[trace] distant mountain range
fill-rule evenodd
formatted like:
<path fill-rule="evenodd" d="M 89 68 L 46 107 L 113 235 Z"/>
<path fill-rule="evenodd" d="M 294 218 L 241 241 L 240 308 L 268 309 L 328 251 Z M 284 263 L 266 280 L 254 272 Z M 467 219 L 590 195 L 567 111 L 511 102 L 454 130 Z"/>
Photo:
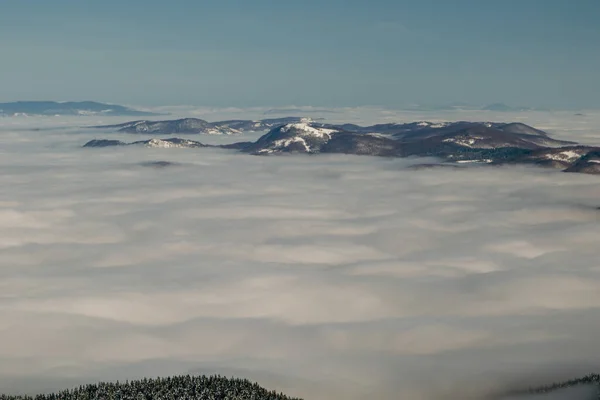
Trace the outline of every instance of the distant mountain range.
<path fill-rule="evenodd" d="M 502 103 L 494 103 L 486 105 L 477 105 L 459 102 L 455 103 L 435 105 L 415 104 L 402 107 L 402 109 L 414 111 L 447 111 L 458 110 L 485 111 L 508 112 L 535 111 L 549 111 L 549 109 L 520 106 L 512 106 Z"/>
<path fill-rule="evenodd" d="M 513 106 L 502 103 L 493 103 L 485 105 L 460 102 L 443 104 L 407 104 L 394 107 L 398 110 L 411 111 L 421 111 L 425 112 L 430 111 L 485 111 L 508 112 L 537 111 L 552 111 L 548 108 L 521 106 Z M 340 110 L 332 109 L 305 107 L 293 107 L 289 108 L 276 108 L 267 110 L 263 113 L 266 115 L 284 114 L 289 115 L 300 114 L 305 115 L 311 113 L 327 114 L 334 113 L 340 113 Z"/>
<path fill-rule="evenodd" d="M 441 164 L 428 164 L 421 167 L 447 166 L 460 167 L 466 164 L 495 165 L 517 164 L 556 168 L 568 172 L 600 174 L 600 148 L 552 138 L 546 132 L 521 123 L 470 122 L 466 121 L 437 123 L 423 121 L 403 124 L 381 124 L 365 127 L 351 124 L 333 125 L 302 119 L 298 122 L 286 123 L 275 127 L 254 142 L 237 142 L 232 144 L 213 146 L 196 141 L 178 138 L 152 139 L 128 143 L 116 140 L 101 139 L 87 142 L 83 147 L 102 147 L 140 145 L 151 147 L 175 147 L 184 148 L 215 147 L 234 150 L 253 155 L 271 155 L 289 153 L 304 153 L 311 154 L 334 153 L 390 157 L 435 157 L 441 160 Z M 236 121 L 236 131 L 243 131 L 243 127 L 250 126 L 245 122 Z M 262 127 L 268 123 L 260 121 L 251 121 Z M 217 129 L 211 124 L 211 129 Z M 222 130 L 224 125 L 218 125 Z"/>
<path fill-rule="evenodd" d="M 0 116 L 93 116 L 97 115 L 114 116 L 125 116 L 140 117 L 166 115 L 163 113 L 156 113 L 137 110 L 126 106 L 90 101 L 69 101 L 65 102 L 49 101 L 18 101 L 12 102 L 0 103 Z M 477 105 L 466 103 L 457 102 L 446 104 L 431 105 L 421 104 L 414 104 L 402 106 L 398 110 L 415 111 L 454 111 L 459 110 L 507 112 L 534 111 L 549 111 L 548 109 L 507 105 L 503 103 L 495 103 L 487 105 Z M 339 111 L 322 108 L 299 107 L 294 108 L 270 109 L 264 112 L 265 115 L 272 114 L 285 114 L 289 115 L 315 113 L 339 113 Z M 153 124 L 167 121 L 133 121 L 133 122 Z M 249 122 L 242 119 L 242 121 L 221 121 L 233 124 L 239 122 Z M 231 129 L 236 129 L 233 125 Z"/>
<path fill-rule="evenodd" d="M 90 101 L 68 101 L 64 102 L 50 101 L 18 101 L 12 102 L 0 103 L 0 116 L 88 116 L 93 115 L 145 117 L 150 116 L 167 115 L 164 113 L 156 113 L 137 110 L 126 106 Z M 486 105 L 478 105 L 461 102 L 444 104 L 411 104 L 398 107 L 399 110 L 412 111 L 457 111 L 461 110 L 507 112 L 536 111 L 550 111 L 550 109 L 520 106 L 513 106 L 502 103 L 494 103 Z M 301 107 L 291 108 L 270 109 L 265 111 L 265 115 L 283 114 L 292 115 L 316 113 L 323 114 L 340 113 L 339 110 L 323 108 Z M 166 121 L 132 121 L 136 122 L 157 123 Z M 239 121 L 221 121 L 234 123 Z"/>
<path fill-rule="evenodd" d="M 0 116 L 88 116 L 92 115 L 115 116 L 152 116 L 161 115 L 155 113 L 140 111 L 134 109 L 119 105 L 100 103 L 91 101 L 73 102 L 37 101 L 17 101 L 19 102 L 0 103 Z"/>

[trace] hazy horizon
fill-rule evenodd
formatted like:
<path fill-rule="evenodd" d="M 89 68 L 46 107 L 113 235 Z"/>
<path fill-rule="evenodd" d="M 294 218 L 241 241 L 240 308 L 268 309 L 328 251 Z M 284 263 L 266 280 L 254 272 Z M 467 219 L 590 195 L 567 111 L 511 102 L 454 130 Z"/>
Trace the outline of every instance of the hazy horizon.
<path fill-rule="evenodd" d="M 174 110 L 175 114 L 185 117 L 183 110 L 190 110 L 194 112 L 199 109 L 220 110 L 239 110 L 243 112 L 247 110 L 262 110 L 264 116 L 268 119 L 268 114 L 274 114 L 283 115 L 287 113 L 293 115 L 304 112 L 308 118 L 313 113 L 335 113 L 339 110 L 358 109 L 374 109 L 394 111 L 435 112 L 470 111 L 483 111 L 498 112 L 500 116 L 510 112 L 580 112 L 600 110 L 600 106 L 596 107 L 537 107 L 525 104 L 514 104 L 497 101 L 486 103 L 450 102 L 444 103 L 408 103 L 384 106 L 375 104 L 359 104 L 347 107 L 336 105 L 326 106 L 311 104 L 272 104 L 252 106 L 231 106 L 227 107 L 214 105 L 177 102 L 156 104 L 152 105 L 146 104 L 121 103 L 116 101 L 88 98 L 83 97 L 71 99 L 55 98 L 43 98 L 33 99 L 29 98 L 9 99 L 4 100 L 0 103 L 41 103 L 45 102 L 68 103 L 84 103 L 89 102 L 128 107 L 135 110 L 156 112 L 168 116 Z M 486 108 L 495 106 L 506 107 L 506 110 L 497 110 Z"/>

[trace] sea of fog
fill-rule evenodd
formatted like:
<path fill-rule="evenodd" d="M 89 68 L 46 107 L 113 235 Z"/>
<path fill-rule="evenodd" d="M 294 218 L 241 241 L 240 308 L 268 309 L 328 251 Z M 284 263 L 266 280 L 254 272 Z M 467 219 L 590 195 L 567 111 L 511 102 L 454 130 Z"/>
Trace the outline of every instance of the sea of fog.
<path fill-rule="evenodd" d="M 415 400 L 460 399 L 491 399 L 495 393 L 600 371 L 600 177 L 524 167 L 413 170 L 407 167 L 422 161 L 339 155 L 257 157 L 217 149 L 156 149 L 133 147 L 82 149 L 81 145 L 93 138 L 118 138 L 129 141 L 149 138 L 81 128 L 88 125 L 126 121 L 91 118 L 0 118 L 0 392 L 31 393 L 90 382 L 184 373 L 217 373 L 250 378 L 267 387 L 310 400 L 348 399 Z M 598 115 L 532 113 L 500 116 L 547 129 L 562 138 L 600 144 Z M 498 115 L 385 114 L 387 110 L 343 110 L 326 118 L 368 123 L 428 119 L 501 120 Z M 225 143 L 259 137 L 254 134 L 234 137 L 193 137 L 208 143 Z M 204 112 L 207 120 L 236 117 L 234 111 Z M 164 169 L 145 165 L 151 161 L 174 162 Z"/>

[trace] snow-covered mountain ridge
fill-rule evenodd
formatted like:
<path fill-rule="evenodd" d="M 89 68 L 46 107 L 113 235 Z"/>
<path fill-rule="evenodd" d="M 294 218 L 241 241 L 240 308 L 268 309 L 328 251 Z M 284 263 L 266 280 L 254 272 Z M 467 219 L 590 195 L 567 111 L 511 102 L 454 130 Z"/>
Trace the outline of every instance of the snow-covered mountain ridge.
<path fill-rule="evenodd" d="M 445 163 L 461 164 L 532 164 L 547 167 L 559 168 L 567 172 L 600 173 L 600 148 L 552 138 L 545 132 L 521 123 L 467 122 L 433 122 L 422 121 L 400 124 L 382 124 L 364 127 L 351 124 L 333 125 L 305 119 L 297 119 L 275 127 L 254 142 L 239 142 L 226 145 L 211 146 L 195 141 L 177 138 L 144 140 L 128 143 L 112 140 L 94 140 L 87 143 L 83 147 L 99 147 L 133 145 L 143 145 L 149 147 L 175 147 L 179 148 L 216 147 L 230 149 L 253 155 L 270 155 L 290 153 L 334 153 L 391 157 L 436 157 Z M 188 121 L 185 126 L 205 127 L 206 121 L 193 125 Z"/>

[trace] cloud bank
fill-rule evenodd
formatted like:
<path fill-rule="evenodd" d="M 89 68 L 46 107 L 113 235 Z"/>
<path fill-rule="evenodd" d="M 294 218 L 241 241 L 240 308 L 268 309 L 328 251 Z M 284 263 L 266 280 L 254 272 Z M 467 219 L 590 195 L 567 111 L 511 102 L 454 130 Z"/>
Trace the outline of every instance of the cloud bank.
<path fill-rule="evenodd" d="M 596 176 L 565 174 L 532 168 L 409 169 L 417 160 L 390 160 L 352 156 L 301 156 L 253 157 L 212 149 L 79 149 L 90 133 L 18 130 L 13 119 L 0 129 L 0 384 L 3 391 L 30 393 L 82 382 L 193 372 L 232 374 L 259 380 L 260 384 L 310 399 L 392 399 L 485 398 L 507 389 L 592 372 L 600 365 L 600 269 L 598 258 L 600 188 Z M 145 167 L 142 163 L 161 160 L 179 163 L 162 169 Z"/>

